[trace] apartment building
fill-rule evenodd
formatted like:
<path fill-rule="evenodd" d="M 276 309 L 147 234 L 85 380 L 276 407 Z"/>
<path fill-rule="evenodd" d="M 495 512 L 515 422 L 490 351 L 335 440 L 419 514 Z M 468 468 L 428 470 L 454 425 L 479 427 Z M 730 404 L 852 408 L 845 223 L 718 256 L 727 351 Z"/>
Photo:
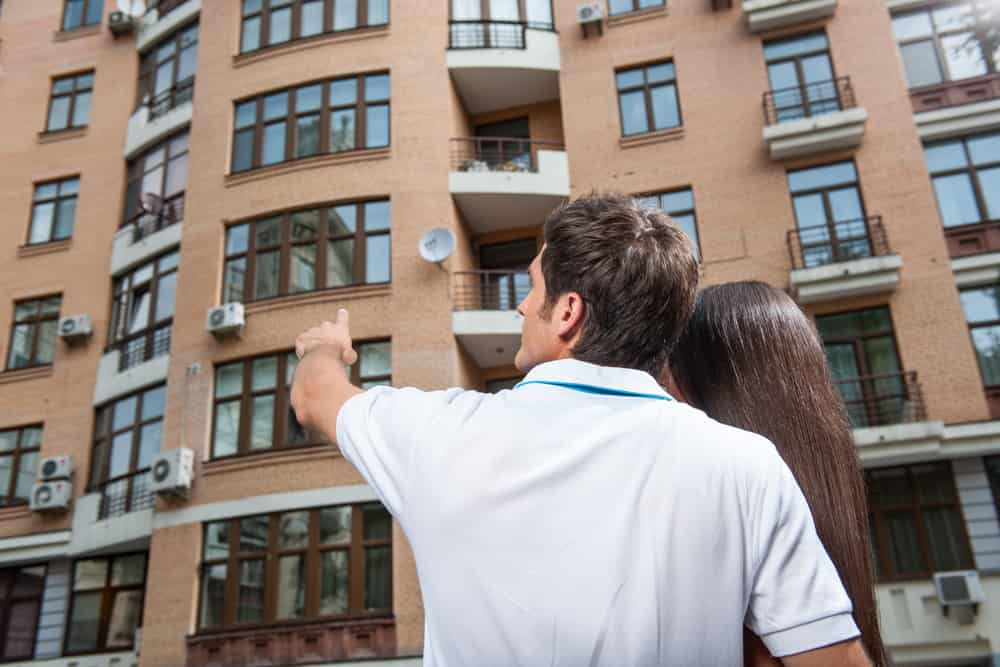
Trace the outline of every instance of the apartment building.
<path fill-rule="evenodd" d="M 350 371 L 358 383 L 497 391 L 513 386 L 520 325 L 514 309 L 529 287 L 524 269 L 538 248 L 542 220 L 561 200 L 595 189 L 627 191 L 670 213 L 697 244 L 706 284 L 756 277 L 788 290 L 815 321 L 853 424 L 869 487 L 881 620 L 890 655 L 897 665 L 1000 665 L 1000 40 L 994 6 L 972 0 L 305 0 L 9 0 L 0 6 L 0 211 L 0 646 L 0 663 L 70 667 L 384 664 L 405 667 L 421 664 L 423 613 L 412 554 L 404 534 L 337 449 L 301 427 L 288 407 L 294 336 L 344 306 L 349 309 L 361 359 Z M 443 262 L 424 260 L 420 240 L 435 227 L 455 246 Z"/>

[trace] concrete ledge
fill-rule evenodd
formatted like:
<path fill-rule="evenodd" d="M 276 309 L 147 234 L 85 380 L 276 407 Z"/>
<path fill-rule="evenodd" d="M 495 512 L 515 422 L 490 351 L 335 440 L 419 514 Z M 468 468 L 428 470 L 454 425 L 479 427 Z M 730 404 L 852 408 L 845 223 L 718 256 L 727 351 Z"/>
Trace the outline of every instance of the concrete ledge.
<path fill-rule="evenodd" d="M 113 653 L 66 657 L 44 660 L 37 660 L 25 663 L 18 663 L 26 667 L 139 667 L 139 658 L 133 651 Z"/>
<path fill-rule="evenodd" d="M 120 356 L 119 351 L 113 350 L 104 355 L 99 362 L 97 377 L 94 389 L 93 405 L 97 406 L 145 387 L 166 381 L 169 365 L 169 354 L 162 355 L 124 371 L 119 372 Z"/>
<path fill-rule="evenodd" d="M 953 259 L 951 263 L 956 283 L 959 288 L 993 284 L 1000 281 L 1000 252 L 994 252 Z"/>
<path fill-rule="evenodd" d="M 751 32 L 758 33 L 792 26 L 833 16 L 837 7 L 837 0 L 744 0 L 743 9 Z"/>
<path fill-rule="evenodd" d="M 1000 453 L 1000 420 L 953 425 L 944 425 L 940 420 L 899 424 L 885 427 L 854 429 L 855 443 L 859 450 L 860 459 L 865 467 L 876 467 L 905 464 L 925 461 L 946 460 L 986 456 Z"/>
<path fill-rule="evenodd" d="M 783 122 L 763 128 L 763 138 L 769 149 L 772 159 L 780 160 L 857 147 L 862 141 L 868 116 L 867 112 L 863 107 L 844 110 L 791 121 Z"/>
<path fill-rule="evenodd" d="M 488 368 L 513 364 L 514 358 L 520 344 L 522 318 L 516 311 L 453 311 L 452 326 L 455 337 L 481 368 Z"/>
<path fill-rule="evenodd" d="M 14 537 L 0 539 L 0 564 L 22 563 L 38 560 L 47 560 L 67 555 L 72 533 L 69 529 L 44 533 L 37 533 Z"/>
<path fill-rule="evenodd" d="M 812 268 L 793 270 L 790 275 L 790 285 L 799 302 L 805 304 L 894 291 L 898 285 L 902 259 L 898 254 L 876 257 L 870 257 Z"/>
<path fill-rule="evenodd" d="M 101 497 L 101 493 L 91 493 L 79 497 L 74 504 L 72 538 L 68 551 L 71 556 L 96 555 L 145 548 L 151 536 L 153 527 L 153 508 L 141 510 L 102 520 L 98 519 Z"/>
<path fill-rule="evenodd" d="M 202 0 L 190 0 L 168 14 L 164 19 L 160 20 L 156 12 L 152 12 L 143 18 L 139 25 L 136 46 L 139 53 L 143 53 L 153 47 L 159 41 L 176 30 L 193 22 L 199 17 L 202 5 Z"/>
<path fill-rule="evenodd" d="M 518 106 L 523 106 L 559 98 L 559 72 L 561 68 L 558 35 L 554 31 L 527 29 L 525 33 L 525 49 L 448 49 L 446 56 L 447 65 L 468 113 L 475 114 Z"/>
<path fill-rule="evenodd" d="M 990 640 L 982 637 L 947 642 L 925 643 L 907 645 L 887 646 L 887 651 L 891 657 L 892 664 L 901 667 L 905 665 L 912 665 L 916 667 L 925 667 L 929 665 L 969 665 L 992 664 L 984 661 L 992 660 L 992 652 Z"/>
<path fill-rule="evenodd" d="M 114 237 L 111 258 L 110 274 L 115 276 L 142 262 L 151 258 L 170 248 L 180 244 L 183 231 L 183 222 L 169 226 L 159 231 L 144 237 L 136 243 L 131 242 L 135 234 L 135 225 L 129 225 L 119 230 Z"/>
<path fill-rule="evenodd" d="M 927 141 L 942 139 L 995 129 L 1000 126 L 1000 99 L 989 100 L 918 113 L 913 116 L 921 139 Z"/>
<path fill-rule="evenodd" d="M 149 117 L 149 108 L 144 105 L 134 112 L 129 119 L 127 129 L 124 155 L 126 160 L 134 158 L 137 154 L 159 142 L 176 132 L 190 125 L 193 114 L 193 102 L 186 102 L 150 122 Z"/>

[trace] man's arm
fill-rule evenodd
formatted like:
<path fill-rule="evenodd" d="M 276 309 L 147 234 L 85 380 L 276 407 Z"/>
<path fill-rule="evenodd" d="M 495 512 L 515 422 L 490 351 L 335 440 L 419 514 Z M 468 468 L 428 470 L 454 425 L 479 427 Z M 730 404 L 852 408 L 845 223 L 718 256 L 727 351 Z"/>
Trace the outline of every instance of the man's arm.
<path fill-rule="evenodd" d="M 871 667 L 871 662 L 866 654 L 861 641 L 856 639 L 850 641 L 838 643 L 825 647 L 801 653 L 782 657 L 780 662 L 787 667 Z"/>
<path fill-rule="evenodd" d="M 326 322 L 299 335 L 296 341 L 296 352 L 300 359 L 294 375 L 291 391 L 291 403 L 300 424 L 307 428 L 322 432 L 332 443 L 337 440 L 337 419 L 344 404 L 355 395 L 362 393 L 361 389 L 351 385 L 346 367 L 357 361 L 357 354 L 353 349 L 349 331 L 347 310 L 339 309 L 335 323 Z"/>

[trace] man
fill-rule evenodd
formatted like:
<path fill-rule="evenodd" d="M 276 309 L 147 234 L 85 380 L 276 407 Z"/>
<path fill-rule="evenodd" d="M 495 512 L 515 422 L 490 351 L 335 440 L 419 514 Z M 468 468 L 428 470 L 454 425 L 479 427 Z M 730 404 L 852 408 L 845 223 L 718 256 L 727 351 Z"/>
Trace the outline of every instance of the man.
<path fill-rule="evenodd" d="M 364 392 L 350 385 L 344 365 L 354 363 L 346 312 L 297 338 L 300 361 L 292 389 L 292 402 L 300 421 L 334 438 L 403 527 L 415 552 L 426 614 L 425 665 L 742 665 L 742 629 L 746 623 L 787 666 L 867 665 L 845 591 L 817 536 L 804 498 L 770 441 L 711 421 L 701 412 L 675 402 L 655 381 L 693 309 L 699 269 L 688 239 L 665 215 L 622 196 L 589 196 L 561 206 L 545 223 L 545 244 L 530 268 L 533 289 L 517 309 L 524 319 L 517 367 L 528 374 L 516 389 L 491 395 L 457 389 L 433 392 L 381 387 Z"/>

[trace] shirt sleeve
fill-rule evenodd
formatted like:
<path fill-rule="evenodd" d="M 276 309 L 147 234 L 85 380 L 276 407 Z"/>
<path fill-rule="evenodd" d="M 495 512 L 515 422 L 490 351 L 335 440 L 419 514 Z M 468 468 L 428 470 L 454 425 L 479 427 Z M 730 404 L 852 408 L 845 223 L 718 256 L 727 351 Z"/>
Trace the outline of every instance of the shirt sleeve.
<path fill-rule="evenodd" d="M 756 542 L 757 564 L 746 621 L 751 630 L 760 637 L 773 656 L 780 657 L 808 651 L 855 638 L 860 634 L 852 616 L 852 605 L 835 568 L 817 535 L 808 505 L 790 470 L 775 452 L 770 467 L 771 473 L 759 482 L 764 484 L 758 497 Z"/>
<path fill-rule="evenodd" d="M 346 459 L 353 464 L 372 487 L 390 512 L 400 520 L 409 500 L 409 492 L 412 485 L 413 458 L 419 448 L 424 435 L 434 429 L 442 429 L 440 414 L 456 394 L 456 390 L 428 392 L 410 388 L 375 387 L 353 397 L 343 405 L 337 419 L 337 444 Z"/>

